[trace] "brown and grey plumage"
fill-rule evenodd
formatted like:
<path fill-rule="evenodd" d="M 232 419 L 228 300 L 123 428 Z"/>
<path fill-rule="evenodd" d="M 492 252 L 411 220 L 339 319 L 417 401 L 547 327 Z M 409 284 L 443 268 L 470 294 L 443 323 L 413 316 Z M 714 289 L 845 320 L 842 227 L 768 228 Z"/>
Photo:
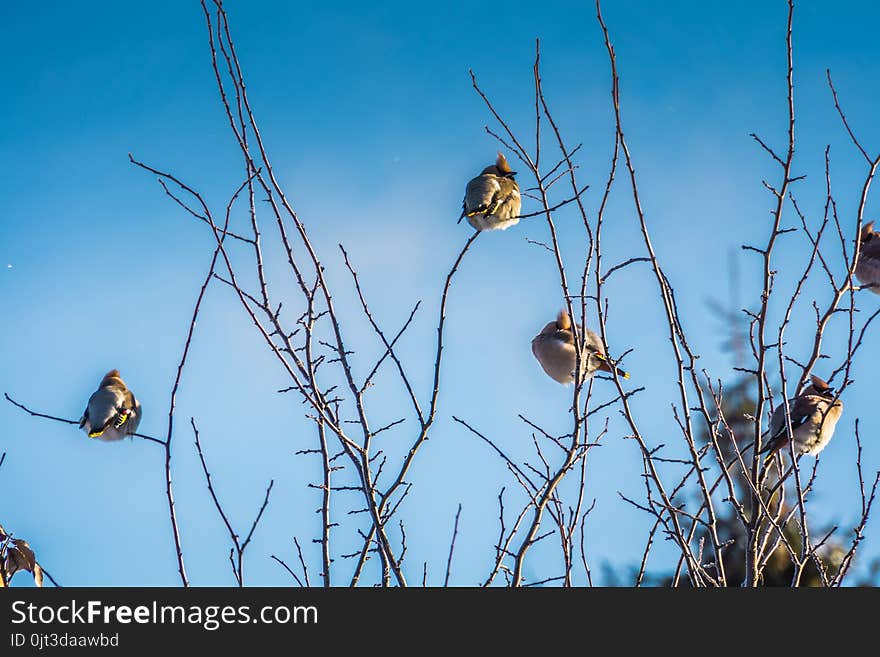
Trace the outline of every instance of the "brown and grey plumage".
<path fill-rule="evenodd" d="M 495 164 L 484 168 L 481 174 L 473 179 L 467 184 L 463 204 L 463 210 L 458 222 L 466 216 L 471 226 L 480 231 L 487 230 L 504 230 L 518 223 L 521 206 L 521 199 L 518 185 L 514 178 L 516 172 L 512 171 L 504 155 L 499 152 Z"/>
<path fill-rule="evenodd" d="M 141 405 L 123 381 L 118 370 L 114 369 L 105 374 L 98 388 L 90 397 L 79 426 L 92 438 L 98 438 L 105 441 L 115 441 L 135 433 L 141 419 L 142 413 Z"/>
<path fill-rule="evenodd" d="M 805 454 L 816 455 L 823 450 L 831 439 L 843 409 L 843 404 L 839 399 L 835 400 L 834 390 L 823 379 L 811 374 L 811 383 L 798 395 L 789 401 L 789 411 L 794 441 L 794 451 L 796 455 Z M 767 459 L 787 444 L 788 435 L 786 427 L 784 406 L 780 405 L 773 411 L 768 432 L 768 442 L 762 452 L 769 452 Z"/>
<path fill-rule="evenodd" d="M 860 250 L 859 259 L 854 272 L 862 286 L 869 289 L 876 294 L 880 294 L 880 232 L 873 230 L 874 221 L 864 224 L 860 237 Z"/>
<path fill-rule="evenodd" d="M 575 379 L 576 356 L 574 330 L 568 313 L 563 310 L 559 312 L 556 320 L 549 322 L 531 342 L 533 353 L 547 375 L 556 381 L 563 384 L 573 383 Z M 581 380 L 585 380 L 600 370 L 608 372 L 615 371 L 624 378 L 629 378 L 629 374 L 613 365 L 607 358 L 601 340 L 597 334 L 587 328 L 582 343 L 581 372 Z"/>

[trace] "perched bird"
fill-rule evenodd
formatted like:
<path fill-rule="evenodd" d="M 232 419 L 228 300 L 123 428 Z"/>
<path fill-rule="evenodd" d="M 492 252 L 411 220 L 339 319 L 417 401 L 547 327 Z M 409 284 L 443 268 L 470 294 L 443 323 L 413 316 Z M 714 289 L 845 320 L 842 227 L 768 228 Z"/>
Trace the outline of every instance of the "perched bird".
<path fill-rule="evenodd" d="M 479 231 L 496 229 L 503 230 L 518 223 L 521 206 L 521 199 L 518 185 L 514 178 L 516 172 L 512 171 L 504 155 L 499 152 L 495 164 L 486 167 L 479 176 L 475 177 L 467 184 L 463 204 L 463 211 L 458 221 L 467 216 L 470 225 Z"/>
<path fill-rule="evenodd" d="M 843 409 L 843 404 L 839 399 L 835 400 L 834 390 L 823 379 L 811 374 L 811 383 L 798 395 L 789 401 L 789 411 L 794 442 L 794 451 L 796 455 L 807 454 L 816 455 L 821 452 L 831 439 Z M 766 447 L 761 452 L 769 452 L 767 459 L 785 446 L 788 438 L 785 420 L 785 407 L 781 405 L 774 410 L 771 417 Z"/>
<path fill-rule="evenodd" d="M 115 441 L 135 433 L 142 416 L 141 405 L 123 381 L 118 370 L 113 369 L 104 376 L 98 389 L 91 395 L 79 425 L 92 438 L 99 438 L 105 441 Z"/>
<path fill-rule="evenodd" d="M 547 375 L 559 383 L 566 384 L 573 383 L 575 379 L 574 374 L 576 363 L 576 356 L 574 330 L 568 313 L 564 310 L 559 312 L 556 320 L 547 323 L 531 343 L 533 353 Z M 629 378 L 629 374 L 618 368 L 606 358 L 602 342 L 598 335 L 587 328 L 582 342 L 581 381 L 589 378 L 598 370 L 609 372 L 615 371 L 624 378 Z"/>
<path fill-rule="evenodd" d="M 880 232 L 873 230 L 874 221 L 864 224 L 860 237 L 860 249 L 859 258 L 854 273 L 862 285 L 876 294 L 880 294 Z"/>

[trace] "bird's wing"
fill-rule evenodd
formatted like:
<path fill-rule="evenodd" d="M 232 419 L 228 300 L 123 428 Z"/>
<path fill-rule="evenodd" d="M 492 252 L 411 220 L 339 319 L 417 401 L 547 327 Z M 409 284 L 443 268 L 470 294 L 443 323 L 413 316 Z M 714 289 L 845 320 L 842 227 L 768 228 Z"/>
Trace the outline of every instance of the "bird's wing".
<path fill-rule="evenodd" d="M 515 180 L 506 177 L 498 178 L 499 189 L 493 194 L 490 207 L 493 208 L 493 213 L 497 214 L 506 218 L 519 217 L 521 205 L 521 200 L 518 186 Z"/>
<path fill-rule="evenodd" d="M 519 199 L 520 195 L 518 185 L 516 181 L 510 178 L 500 178 L 498 195 L 502 201 L 505 201 L 515 199 Z"/>
<path fill-rule="evenodd" d="M 481 213 L 491 208 L 501 187 L 498 177 L 491 174 L 482 174 L 469 182 L 467 186 L 463 206 L 466 215 L 470 216 Z"/>
<path fill-rule="evenodd" d="M 118 414 L 124 403 L 124 392 L 114 387 L 103 387 L 98 390 L 90 397 L 86 411 L 91 428 L 90 436 L 99 436 L 117 418 Z"/>
<path fill-rule="evenodd" d="M 810 396 L 798 397 L 789 401 L 789 412 L 792 429 L 794 431 L 807 422 L 816 410 L 816 401 Z M 774 412 L 771 418 L 770 435 L 770 440 L 775 440 L 786 436 L 785 415 L 784 407 L 781 404 Z"/>
<path fill-rule="evenodd" d="M 126 389 L 122 394 L 122 410 L 134 410 L 138 405 L 138 404 L 133 394 L 130 390 Z"/>
<path fill-rule="evenodd" d="M 862 244 L 856 274 L 863 283 L 874 284 L 880 279 L 880 237 L 876 236 L 868 242 Z"/>
<path fill-rule="evenodd" d="M 600 356 L 604 357 L 605 353 L 602 341 L 598 334 L 588 328 L 586 328 L 584 336 L 584 347 Z"/>
<path fill-rule="evenodd" d="M 767 440 L 760 452 L 762 454 L 770 452 L 770 456 L 774 453 L 784 444 L 786 437 L 784 408 L 781 404 L 772 413 L 767 433 Z"/>
<path fill-rule="evenodd" d="M 126 389 L 122 395 L 122 403 L 118 413 L 114 419 L 114 426 L 119 429 L 125 425 L 125 432 L 129 434 L 134 433 L 140 420 L 141 410 L 141 406 L 129 389 Z"/>
<path fill-rule="evenodd" d="M 134 402 L 133 416 L 129 421 L 127 428 L 127 433 L 132 434 L 136 432 L 142 417 L 142 405 L 138 400 L 133 398 Z"/>

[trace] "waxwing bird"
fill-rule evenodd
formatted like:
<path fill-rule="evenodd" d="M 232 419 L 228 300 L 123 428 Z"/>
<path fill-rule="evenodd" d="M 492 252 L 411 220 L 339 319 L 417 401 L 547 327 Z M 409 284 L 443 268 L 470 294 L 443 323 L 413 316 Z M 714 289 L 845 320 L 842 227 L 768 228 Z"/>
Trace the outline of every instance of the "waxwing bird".
<path fill-rule="evenodd" d="M 518 184 L 514 179 L 516 172 L 512 171 L 504 155 L 499 152 L 495 164 L 485 167 L 480 175 L 474 178 L 467 184 L 463 204 L 463 210 L 459 220 L 466 217 L 473 228 L 479 231 L 488 230 L 504 230 L 518 223 L 521 206 L 521 198 Z"/>
<path fill-rule="evenodd" d="M 854 272 L 862 286 L 869 289 L 876 294 L 880 295 L 880 232 L 873 230 L 874 221 L 864 224 L 860 237 L 860 250 L 858 262 Z"/>
<path fill-rule="evenodd" d="M 831 439 L 843 409 L 842 401 L 835 399 L 834 389 L 818 376 L 811 375 L 811 383 L 798 395 L 789 401 L 789 411 L 794 441 L 794 451 L 796 455 L 807 454 L 816 455 L 820 453 Z M 787 444 L 787 435 L 784 406 L 780 405 L 773 411 L 768 432 L 768 442 L 762 452 L 769 452 L 768 459 Z"/>
<path fill-rule="evenodd" d="M 118 370 L 114 369 L 108 372 L 102 380 L 98 389 L 91 395 L 79 425 L 92 438 L 98 438 L 105 441 L 116 441 L 135 433 L 142 416 L 141 405 L 123 381 Z"/>
<path fill-rule="evenodd" d="M 533 353 L 547 375 L 559 383 L 566 384 L 574 383 L 575 378 L 576 356 L 574 330 L 569 315 L 565 310 L 559 312 L 556 320 L 547 323 L 531 343 Z M 587 328 L 582 343 L 581 372 L 581 380 L 589 379 L 597 371 L 616 372 L 624 378 L 629 378 L 629 374 L 615 366 L 606 356 L 601 340 L 597 334 Z"/>

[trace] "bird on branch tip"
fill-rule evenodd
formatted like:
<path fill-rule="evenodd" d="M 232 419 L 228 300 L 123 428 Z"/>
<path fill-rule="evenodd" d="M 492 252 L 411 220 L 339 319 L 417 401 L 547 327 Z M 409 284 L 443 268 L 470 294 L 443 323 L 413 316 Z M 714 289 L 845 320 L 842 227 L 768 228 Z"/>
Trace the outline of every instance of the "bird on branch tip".
<path fill-rule="evenodd" d="M 141 404 L 123 381 L 118 370 L 113 369 L 104 376 L 97 390 L 91 395 L 79 424 L 89 437 L 107 441 L 117 441 L 136 432 L 142 416 Z"/>
<path fill-rule="evenodd" d="M 568 384 L 575 382 L 574 374 L 576 366 L 575 332 L 577 328 L 573 326 L 568 313 L 563 310 L 558 313 L 556 320 L 546 324 L 537 336 L 531 342 L 532 352 L 546 374 L 559 383 Z M 586 329 L 582 340 L 581 373 L 581 381 L 588 379 L 598 371 L 615 372 L 624 379 L 629 378 L 630 374 L 619 368 L 607 357 L 600 337 L 590 329 Z"/>
<path fill-rule="evenodd" d="M 818 376 L 811 374 L 811 381 L 802 392 L 788 401 L 794 446 L 794 454 L 799 455 L 806 454 L 817 455 L 825 448 L 831 439 L 843 409 L 843 403 L 836 397 L 834 389 Z M 788 434 L 786 426 L 784 405 L 780 405 L 773 411 L 767 435 L 770 437 L 761 453 L 767 453 L 765 463 L 788 443 Z"/>
<path fill-rule="evenodd" d="M 859 259 L 854 272 L 863 288 L 867 288 L 876 294 L 880 295 L 880 232 L 873 230 L 874 220 L 863 226 L 860 237 Z"/>
<path fill-rule="evenodd" d="M 488 230 L 505 230 L 519 222 L 521 205 L 521 199 L 519 187 L 515 179 L 516 172 L 512 170 L 503 154 L 499 152 L 495 164 L 485 167 L 481 174 L 468 182 L 463 201 L 463 208 L 458 223 L 466 216 L 471 226 L 479 231 Z"/>

